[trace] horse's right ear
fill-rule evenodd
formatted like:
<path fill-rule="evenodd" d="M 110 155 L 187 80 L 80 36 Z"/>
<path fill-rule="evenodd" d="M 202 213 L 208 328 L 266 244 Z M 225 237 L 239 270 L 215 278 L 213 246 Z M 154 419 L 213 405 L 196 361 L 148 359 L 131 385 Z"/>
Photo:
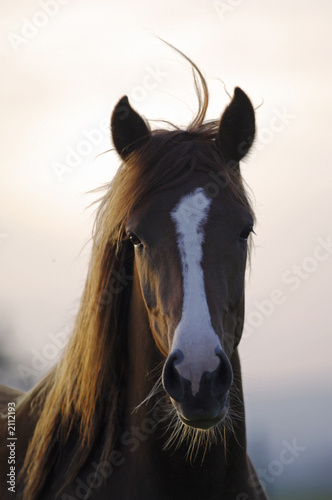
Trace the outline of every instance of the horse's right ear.
<path fill-rule="evenodd" d="M 255 115 L 253 107 L 249 98 L 239 87 L 235 87 L 234 94 L 232 100 L 225 110 L 220 120 L 217 138 L 217 143 L 222 152 L 224 157 L 227 162 L 238 162 L 246 155 L 253 143 L 255 134 Z"/>
<path fill-rule="evenodd" d="M 150 130 L 141 116 L 135 111 L 131 107 L 127 96 L 123 96 L 114 108 L 111 119 L 111 131 L 113 143 L 118 153 L 124 161 L 127 157 L 127 156 L 144 143 L 148 138 L 150 134 Z"/>

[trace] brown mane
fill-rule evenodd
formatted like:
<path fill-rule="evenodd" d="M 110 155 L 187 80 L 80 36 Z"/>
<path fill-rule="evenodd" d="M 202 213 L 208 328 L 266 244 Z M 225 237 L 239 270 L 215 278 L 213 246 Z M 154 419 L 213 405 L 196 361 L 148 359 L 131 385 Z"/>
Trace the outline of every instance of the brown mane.
<path fill-rule="evenodd" d="M 239 199 L 248 206 L 248 202 L 238 168 L 227 168 L 215 141 L 219 120 L 204 123 L 209 97 L 205 80 L 196 66 L 191 61 L 199 104 L 198 113 L 187 130 L 154 130 L 147 142 L 129 157 L 119 168 L 114 178 L 106 187 L 106 193 L 101 199 L 94 226 L 92 253 L 85 287 L 71 338 L 62 360 L 54 370 L 20 401 L 19 408 L 28 407 L 34 397 L 34 412 L 40 411 L 39 419 L 25 458 L 23 473 L 25 485 L 23 498 L 31 500 L 41 492 L 49 471 L 59 458 L 59 449 L 63 449 L 71 433 L 75 432 L 77 437 L 70 468 L 67 477 L 68 482 L 75 477 L 87 460 L 98 435 L 102 423 L 108 437 L 104 444 L 101 460 L 105 460 L 114 446 L 118 432 L 121 405 L 119 399 L 124 376 L 126 341 L 126 323 L 125 318 L 130 292 L 130 279 L 125 287 L 117 277 L 131 274 L 133 257 L 130 244 L 125 237 L 125 225 L 129 215 L 138 204 L 152 193 L 179 183 L 192 174 L 194 170 L 202 168 L 208 171 L 223 172 L 223 177 Z"/>

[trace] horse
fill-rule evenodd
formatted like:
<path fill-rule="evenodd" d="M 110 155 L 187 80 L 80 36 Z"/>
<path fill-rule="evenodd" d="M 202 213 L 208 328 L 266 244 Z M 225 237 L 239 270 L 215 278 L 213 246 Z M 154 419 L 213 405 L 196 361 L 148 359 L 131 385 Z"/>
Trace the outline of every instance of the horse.
<path fill-rule="evenodd" d="M 244 407 L 238 346 L 243 329 L 245 272 L 254 224 L 254 214 L 246 192 L 239 165 L 252 146 L 255 134 L 255 113 L 250 99 L 238 86 L 219 120 L 205 121 L 210 92 L 200 69 L 186 56 L 191 65 L 199 104 L 197 114 L 185 130 L 174 126 L 153 131 L 148 122 L 131 105 L 126 95 L 116 104 L 111 117 L 111 137 L 121 164 L 99 201 L 93 232 L 91 257 L 84 289 L 72 334 L 62 359 L 38 384 L 25 394 L 2 386 L 0 391 L 1 421 L 1 473 L 0 494 L 2 499 L 17 498 L 24 500 L 76 499 L 155 500 L 262 500 L 267 498 L 247 452 Z M 8 438 L 9 418 L 15 412 L 14 439 Z M 9 468 L 9 442 L 14 450 L 13 470 Z"/>

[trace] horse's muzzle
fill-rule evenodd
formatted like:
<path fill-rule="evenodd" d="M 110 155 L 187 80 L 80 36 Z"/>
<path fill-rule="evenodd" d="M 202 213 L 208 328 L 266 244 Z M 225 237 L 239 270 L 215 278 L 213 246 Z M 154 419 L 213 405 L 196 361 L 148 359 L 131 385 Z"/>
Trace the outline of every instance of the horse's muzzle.
<path fill-rule="evenodd" d="M 227 414 L 229 405 L 229 392 L 233 379 L 233 374 L 231 365 L 225 353 L 220 349 L 216 354 L 219 358 L 219 364 L 213 372 L 207 371 L 203 372 L 200 380 L 198 393 L 193 394 L 191 381 L 181 375 L 176 367 L 184 360 L 184 355 L 180 349 L 175 349 L 168 357 L 163 370 L 163 385 L 179 415 L 180 419 L 187 425 L 198 428 L 207 429 L 220 423 Z"/>

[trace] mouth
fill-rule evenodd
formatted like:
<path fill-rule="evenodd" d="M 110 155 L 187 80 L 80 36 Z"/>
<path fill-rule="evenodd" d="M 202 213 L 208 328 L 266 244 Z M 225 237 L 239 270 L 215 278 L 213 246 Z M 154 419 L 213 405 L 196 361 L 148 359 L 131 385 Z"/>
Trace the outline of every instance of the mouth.
<path fill-rule="evenodd" d="M 178 411 L 179 418 L 184 424 L 190 427 L 198 429 L 207 430 L 220 424 L 226 416 L 228 412 L 228 407 L 225 405 L 220 413 L 215 417 L 211 418 L 205 417 L 207 418 L 186 418 Z"/>

